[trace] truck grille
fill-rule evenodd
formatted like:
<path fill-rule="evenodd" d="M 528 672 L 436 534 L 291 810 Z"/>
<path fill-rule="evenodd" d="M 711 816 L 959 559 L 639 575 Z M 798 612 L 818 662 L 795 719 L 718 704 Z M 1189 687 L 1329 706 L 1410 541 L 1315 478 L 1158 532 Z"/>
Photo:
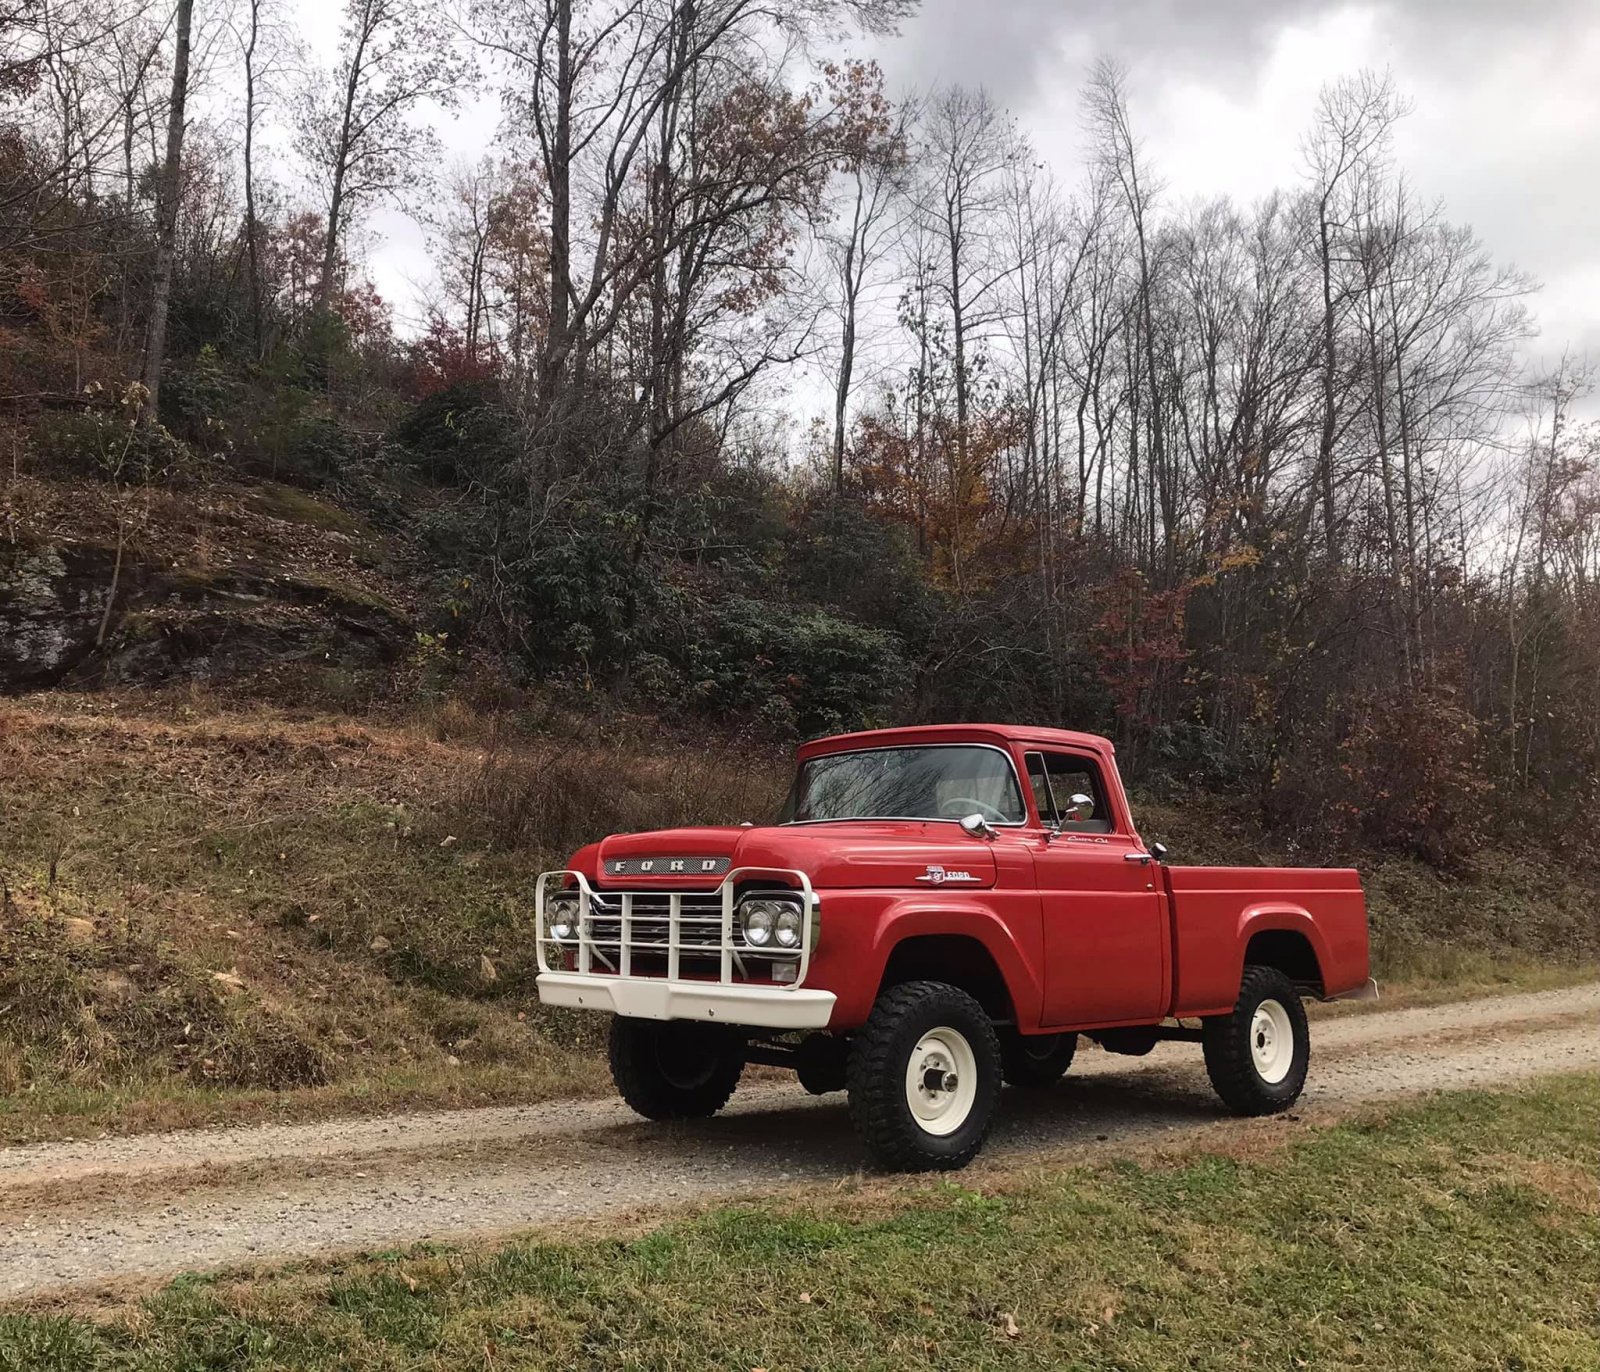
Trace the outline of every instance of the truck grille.
<path fill-rule="evenodd" d="M 803 981 L 811 944 L 817 900 L 803 873 L 742 870 L 729 873 L 715 889 L 596 891 L 579 873 L 549 872 L 540 876 L 536 902 L 539 961 L 542 971 L 565 970 L 600 976 L 626 976 L 797 986 Z M 736 911 L 739 900 L 765 898 L 797 903 L 804 914 L 801 940 L 797 948 L 752 945 L 745 940 Z M 564 938 L 552 933 L 548 903 L 557 896 L 578 898 L 580 908 L 576 924 Z"/>

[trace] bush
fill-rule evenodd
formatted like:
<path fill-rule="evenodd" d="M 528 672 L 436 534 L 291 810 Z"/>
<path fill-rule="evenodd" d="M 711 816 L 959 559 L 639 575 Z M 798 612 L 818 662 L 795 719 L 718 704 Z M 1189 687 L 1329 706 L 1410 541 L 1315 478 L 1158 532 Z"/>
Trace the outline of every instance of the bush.
<path fill-rule="evenodd" d="M 290 393 L 289 402 L 279 414 L 262 416 L 253 427 L 245 464 L 259 474 L 305 486 L 320 487 L 336 483 L 348 473 L 360 454 L 360 440 L 331 416 L 302 407 L 303 399 Z"/>
<path fill-rule="evenodd" d="M 751 719 L 776 736 L 835 732 L 877 721 L 906 691 L 909 677 L 898 639 L 893 634 L 847 622 L 821 609 L 799 608 L 737 596 L 718 601 L 687 603 L 677 642 L 662 644 L 660 661 L 671 666 L 667 698 L 658 672 L 657 703 L 722 717 Z"/>
<path fill-rule="evenodd" d="M 228 419 L 236 412 L 241 396 L 241 387 L 222 364 L 214 349 L 206 346 L 190 363 L 171 368 L 161 384 L 159 405 L 161 422 L 176 436 L 207 451 L 220 453 L 227 445 Z"/>
<path fill-rule="evenodd" d="M 140 427 L 119 414 L 91 412 L 49 417 L 41 422 L 34 435 L 35 448 L 48 466 L 61 473 L 87 477 L 123 485 L 147 485 L 170 481 L 188 473 L 195 466 L 191 453 L 162 426 Z"/>
<path fill-rule="evenodd" d="M 862 623 L 895 630 L 907 639 L 925 635 L 942 608 L 937 594 L 928 583 L 904 529 L 878 521 L 851 501 L 831 501 L 799 514 L 787 532 L 782 563 L 785 583 L 795 594 L 833 608 Z"/>
<path fill-rule="evenodd" d="M 1301 830 L 1314 829 L 1337 845 L 1368 844 L 1418 857 L 1436 867 L 1459 867 L 1484 838 L 1492 784 L 1479 756 L 1479 724 L 1448 689 L 1433 690 L 1375 689 L 1350 694 L 1329 709 L 1329 726 L 1305 735 L 1268 799 L 1268 815 Z"/>
<path fill-rule="evenodd" d="M 440 484 L 462 484 L 510 459 L 516 448 L 516 418 L 503 404 L 498 383 L 492 380 L 476 380 L 457 383 L 422 399 L 395 427 L 390 436 L 421 473 Z"/>

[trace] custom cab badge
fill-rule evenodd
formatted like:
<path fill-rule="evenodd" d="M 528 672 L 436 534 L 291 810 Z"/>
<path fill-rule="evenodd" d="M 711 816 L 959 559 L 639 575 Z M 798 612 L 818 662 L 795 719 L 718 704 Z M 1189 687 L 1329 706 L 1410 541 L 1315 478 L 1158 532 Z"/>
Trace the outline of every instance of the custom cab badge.
<path fill-rule="evenodd" d="M 979 883 L 982 879 L 964 870 L 948 870 L 941 865 L 929 864 L 924 875 L 916 877 L 915 881 L 936 885 L 956 883 Z"/>

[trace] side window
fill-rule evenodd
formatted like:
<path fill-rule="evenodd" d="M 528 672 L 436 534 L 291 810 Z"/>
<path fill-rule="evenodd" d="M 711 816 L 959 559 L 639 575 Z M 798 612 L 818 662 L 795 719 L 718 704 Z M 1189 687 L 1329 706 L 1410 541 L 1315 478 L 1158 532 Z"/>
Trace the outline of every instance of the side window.
<path fill-rule="evenodd" d="M 1106 792 L 1101 780 L 1098 766 L 1091 759 L 1067 754 L 1050 753 L 1042 755 L 1047 788 L 1063 816 L 1070 814 L 1072 795 L 1087 795 L 1093 803 L 1093 814 L 1088 820 L 1078 820 L 1068 817 L 1062 819 L 1062 828 L 1068 832 L 1104 834 L 1112 831 L 1112 817 Z"/>

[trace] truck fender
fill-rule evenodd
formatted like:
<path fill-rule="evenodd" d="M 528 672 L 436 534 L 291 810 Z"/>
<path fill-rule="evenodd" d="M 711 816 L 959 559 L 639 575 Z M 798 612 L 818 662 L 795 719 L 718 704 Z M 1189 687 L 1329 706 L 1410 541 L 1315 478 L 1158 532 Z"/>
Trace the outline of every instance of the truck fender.
<path fill-rule="evenodd" d="M 863 959 L 862 976 L 853 979 L 849 1004 L 842 996 L 834 1016 L 834 1024 L 862 1023 L 866 1020 L 894 950 L 908 939 L 923 936 L 965 937 L 973 939 L 987 951 L 1003 978 L 1019 1024 L 1037 1024 L 1042 1008 L 1042 980 L 1039 969 L 1030 963 L 1004 919 L 996 912 L 975 903 L 955 902 L 934 907 L 913 899 L 897 902 L 886 908 L 875 920 Z"/>
<path fill-rule="evenodd" d="M 1261 933 L 1283 931 L 1302 935 L 1310 945 L 1319 969 L 1325 974 L 1333 964 L 1324 934 L 1310 912 L 1301 906 L 1275 902 L 1247 906 L 1241 913 L 1236 933 L 1237 966 L 1236 987 L 1242 979 L 1247 949 L 1252 938 Z"/>

